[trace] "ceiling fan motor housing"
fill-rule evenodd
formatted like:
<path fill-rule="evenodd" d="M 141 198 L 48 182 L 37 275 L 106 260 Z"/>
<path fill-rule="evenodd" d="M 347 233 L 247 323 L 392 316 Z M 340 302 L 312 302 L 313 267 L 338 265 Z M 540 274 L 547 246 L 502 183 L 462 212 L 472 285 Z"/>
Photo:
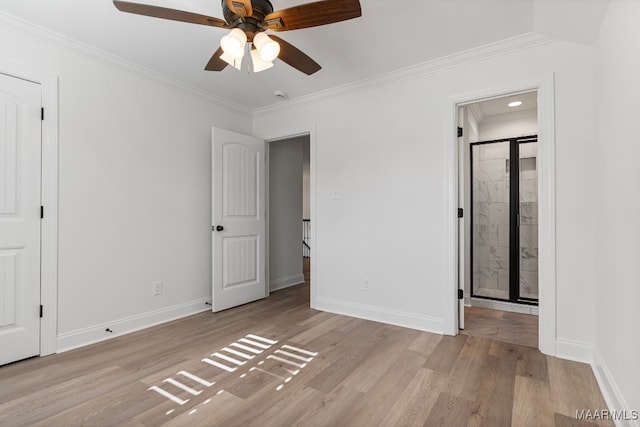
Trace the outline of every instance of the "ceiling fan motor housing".
<path fill-rule="evenodd" d="M 222 6 L 224 17 L 231 27 L 238 28 L 244 31 L 247 36 L 247 41 L 251 42 L 255 34 L 259 32 L 264 31 L 263 24 L 265 16 L 273 12 L 273 6 L 269 0 L 252 0 L 251 5 L 254 13 L 250 16 L 242 17 L 238 15 L 227 6 L 225 0 L 222 0 Z"/>

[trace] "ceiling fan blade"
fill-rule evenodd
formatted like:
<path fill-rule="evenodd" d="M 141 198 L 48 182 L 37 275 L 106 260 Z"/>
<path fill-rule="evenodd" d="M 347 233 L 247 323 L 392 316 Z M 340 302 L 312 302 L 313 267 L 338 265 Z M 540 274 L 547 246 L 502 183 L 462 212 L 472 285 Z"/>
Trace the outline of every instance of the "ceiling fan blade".
<path fill-rule="evenodd" d="M 217 18 L 199 14 L 172 9 L 149 5 L 114 0 L 113 2 L 117 9 L 123 12 L 177 21 L 197 24 L 224 28 L 228 28 L 228 24 L 224 20 Z"/>
<path fill-rule="evenodd" d="M 229 64 L 224 61 L 220 58 L 223 52 L 222 48 L 220 46 L 210 59 L 206 66 L 205 65 L 205 70 L 210 71 L 221 71 Z"/>
<path fill-rule="evenodd" d="M 289 65 L 308 75 L 313 74 L 321 69 L 321 66 L 299 49 L 280 38 L 274 35 L 269 36 L 280 45 L 280 51 L 278 58 Z"/>
<path fill-rule="evenodd" d="M 324 0 L 305 4 L 273 12 L 267 15 L 264 20 L 270 29 L 274 31 L 285 31 L 294 30 L 324 25 L 360 17 L 361 15 L 361 8 L 359 0 Z"/>
<path fill-rule="evenodd" d="M 241 17 L 249 16 L 249 17 L 253 15 L 252 5 L 250 0 L 225 0 L 227 7 L 237 15 Z"/>

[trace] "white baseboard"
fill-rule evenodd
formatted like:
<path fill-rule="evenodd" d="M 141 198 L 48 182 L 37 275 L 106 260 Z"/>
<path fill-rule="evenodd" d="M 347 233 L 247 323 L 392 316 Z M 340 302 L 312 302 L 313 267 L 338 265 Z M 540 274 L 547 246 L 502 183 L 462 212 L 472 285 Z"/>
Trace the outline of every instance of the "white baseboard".
<path fill-rule="evenodd" d="M 207 297 L 185 303 L 149 312 L 78 330 L 58 335 L 57 340 L 57 352 L 60 353 L 113 338 L 163 323 L 198 313 L 211 310 L 211 306 L 206 303 L 211 301 L 211 297 Z M 105 332 L 107 328 L 114 332 Z"/>
<path fill-rule="evenodd" d="M 270 291 L 274 291 L 300 284 L 305 282 L 304 274 L 300 273 L 302 274 L 298 274 L 281 278 L 275 279 L 270 281 Z"/>
<path fill-rule="evenodd" d="M 640 408 L 632 408 L 629 406 L 612 376 L 600 352 L 596 349 L 593 353 L 593 358 L 592 369 L 607 406 L 610 411 L 618 411 L 631 417 L 631 410 L 640 411 Z M 627 419 L 625 420 L 614 420 L 617 427 L 640 427 L 640 419 Z"/>
<path fill-rule="evenodd" d="M 593 346 L 589 344 L 581 342 L 561 339 L 556 339 L 556 344 L 555 346 L 556 352 L 555 356 L 559 358 L 580 362 L 590 364 L 593 362 Z"/>
<path fill-rule="evenodd" d="M 439 334 L 444 334 L 444 320 L 436 318 L 409 313 L 351 303 L 344 302 L 321 297 L 316 297 L 316 306 L 312 308 L 337 314 L 369 320 Z"/>

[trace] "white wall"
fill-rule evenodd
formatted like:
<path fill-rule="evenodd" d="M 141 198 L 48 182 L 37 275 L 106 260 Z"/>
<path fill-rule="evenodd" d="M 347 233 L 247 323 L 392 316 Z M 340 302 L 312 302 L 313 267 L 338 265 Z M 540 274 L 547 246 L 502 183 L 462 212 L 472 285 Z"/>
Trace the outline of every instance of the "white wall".
<path fill-rule="evenodd" d="M 310 175 L 310 142 L 308 136 L 303 143 L 303 219 L 311 219 L 310 200 L 311 194 L 311 190 L 310 186 L 311 182 Z"/>
<path fill-rule="evenodd" d="M 633 1 L 612 1 L 596 46 L 598 89 L 597 193 L 584 205 L 597 208 L 597 294 L 595 308 L 597 331 L 596 348 L 598 369 L 605 373 L 610 382 L 604 391 L 610 394 L 615 409 L 640 410 L 640 302 L 640 277 L 637 272 L 640 255 L 640 194 L 637 187 L 640 182 L 640 138 L 637 131 L 637 122 L 640 115 L 640 57 L 640 32 L 637 27 L 640 20 L 640 3 Z"/>
<path fill-rule="evenodd" d="M 10 31 L 0 26 L 0 71 L 5 63 L 46 75 L 59 76 L 59 227 L 58 348 L 72 347 L 108 337 L 104 326 L 109 326 L 116 334 L 157 321 L 207 308 L 203 301 L 211 296 L 211 250 L 210 237 L 211 197 L 210 170 L 212 125 L 250 133 L 250 116 L 115 63 L 94 58 Z M 152 297 L 152 281 L 163 280 L 164 291 L 162 296 Z"/>
<path fill-rule="evenodd" d="M 317 129 L 316 160 L 316 232 L 314 236 L 317 303 L 318 308 L 442 332 L 446 305 L 451 303 L 450 286 L 447 282 L 445 196 L 445 144 L 454 130 L 444 128 L 451 116 L 449 97 L 502 86 L 507 82 L 555 73 L 556 162 L 557 166 L 557 340 L 566 345 L 590 349 L 594 339 L 595 213 L 584 209 L 585 202 L 593 197 L 595 163 L 594 55 L 592 47 L 560 42 L 555 42 L 487 59 L 376 86 L 362 86 L 311 102 L 262 112 L 254 118 L 254 133 L 260 137 L 271 138 Z M 335 191 L 343 192 L 343 200 L 332 200 Z M 371 291 L 363 291 L 364 279 L 370 280 Z"/>
<path fill-rule="evenodd" d="M 269 260 L 270 290 L 275 290 L 302 283 L 304 279 L 302 264 L 302 230 L 303 208 L 303 144 L 309 140 L 309 135 L 301 137 L 271 142 L 269 144 Z"/>

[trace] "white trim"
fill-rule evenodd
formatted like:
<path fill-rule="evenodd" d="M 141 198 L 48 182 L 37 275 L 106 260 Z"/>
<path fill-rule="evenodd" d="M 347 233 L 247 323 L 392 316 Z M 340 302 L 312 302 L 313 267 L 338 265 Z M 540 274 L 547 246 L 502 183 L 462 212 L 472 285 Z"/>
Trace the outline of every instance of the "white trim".
<path fill-rule="evenodd" d="M 445 264 L 446 272 L 444 308 L 444 322 L 443 333 L 449 335 L 457 335 L 459 330 L 459 322 L 458 311 L 459 307 L 458 292 L 459 287 L 458 248 L 458 223 L 457 210 L 459 206 L 458 185 L 459 176 L 458 171 L 459 155 L 457 130 L 458 104 L 467 99 L 461 99 L 458 103 L 450 98 L 450 118 L 446 121 L 448 128 L 443 139 L 445 142 L 443 163 L 445 167 L 444 191 L 443 218 L 446 225 L 445 234 L 445 253 L 446 259 Z M 447 284 L 453 285 L 453 287 L 446 285 Z"/>
<path fill-rule="evenodd" d="M 276 104 L 252 110 L 254 116 L 271 112 L 314 103 L 326 98 L 333 97 L 358 89 L 378 87 L 411 79 L 478 61 L 527 49 L 554 41 L 554 39 L 535 32 L 531 32 L 456 53 L 402 69 L 380 75 L 300 97 Z"/>
<path fill-rule="evenodd" d="M 267 297 L 270 295 L 271 287 L 269 282 L 270 278 L 270 238 L 271 240 L 270 231 L 270 177 L 270 142 L 264 139 L 265 151 L 264 161 L 265 179 L 265 253 L 265 284 Z"/>
<path fill-rule="evenodd" d="M 313 129 L 310 133 L 310 192 L 309 196 L 310 200 L 310 217 L 311 221 L 310 234 L 311 238 L 310 259 L 310 308 L 316 308 L 318 299 L 317 295 L 318 283 L 317 274 L 319 262 L 317 249 L 319 240 L 318 227 L 317 203 L 316 199 L 317 191 L 317 158 L 318 124 L 314 123 Z"/>
<path fill-rule="evenodd" d="M 541 352 L 550 355 L 556 354 L 556 274 L 556 189 L 555 178 L 556 172 L 555 151 L 555 122 L 554 77 L 553 73 L 549 73 L 537 84 L 538 94 L 538 196 L 539 274 L 539 348 Z"/>
<path fill-rule="evenodd" d="M 58 311 L 58 155 L 58 79 L 55 77 L 42 81 L 42 104 L 46 115 L 42 123 L 42 182 L 41 189 L 42 204 L 44 208 L 44 217 L 41 224 L 41 303 L 44 308 L 41 323 L 41 356 L 52 354 L 56 352 L 56 343 Z"/>
<path fill-rule="evenodd" d="M 45 217 L 41 222 L 41 293 L 40 302 L 44 308 L 44 313 L 40 321 L 40 356 L 56 353 L 56 343 L 58 311 L 57 299 L 58 287 L 58 80 L 58 76 L 43 75 L 15 64 L 2 61 L 0 65 L 0 73 L 41 84 L 42 97 L 41 104 L 45 111 L 45 119 L 42 123 L 41 143 L 42 147 L 41 203 L 45 208 Z"/>
<path fill-rule="evenodd" d="M 513 303 L 511 302 L 501 301 L 470 297 L 469 300 L 469 305 L 473 307 L 477 307 L 511 312 L 539 316 L 539 311 L 537 306 Z"/>
<path fill-rule="evenodd" d="M 444 333 L 455 336 L 458 332 L 457 305 L 457 250 L 457 207 L 458 199 L 457 190 L 458 170 L 456 122 L 457 106 L 516 93 L 538 91 L 538 139 L 540 143 L 538 147 L 539 241 L 539 349 L 543 354 L 556 355 L 556 237 L 555 214 L 555 146 L 554 97 L 554 76 L 552 72 L 529 79 L 511 82 L 501 86 L 453 96 L 449 97 L 448 114 L 450 118 L 446 121 L 445 156 L 446 173 L 444 189 L 445 205 L 444 210 L 447 238 L 446 244 L 447 264 L 447 290 L 445 294 Z"/>
<path fill-rule="evenodd" d="M 555 345 L 556 352 L 555 356 L 562 359 L 570 360 L 590 364 L 593 360 L 593 348 L 590 344 L 582 342 L 562 339 L 557 339 Z"/>
<path fill-rule="evenodd" d="M 156 71 L 152 70 L 89 45 L 83 43 L 61 34 L 6 13 L 0 11 L 0 26 L 10 31 L 67 51 L 80 55 L 91 60 L 110 64 L 145 77 L 153 79 L 164 85 L 170 86 L 204 98 L 219 104 L 226 108 L 232 108 L 244 114 L 251 114 L 252 110 L 225 98 L 217 96 Z"/>
<path fill-rule="evenodd" d="M 269 286 L 270 293 L 271 292 L 287 288 L 293 286 L 301 284 L 305 282 L 304 275 L 303 273 L 299 274 L 288 276 L 276 279 L 270 281 Z"/>
<path fill-rule="evenodd" d="M 442 334 L 443 330 L 443 319 L 436 318 L 417 314 L 393 310 L 377 307 L 357 304 L 321 297 L 316 297 L 316 309 L 341 315 L 359 318 L 419 330 L 438 334 Z"/>
<path fill-rule="evenodd" d="M 593 353 L 593 358 L 592 369 L 605 401 L 609 410 L 625 411 L 636 410 L 640 410 L 640 408 L 632 408 L 627 402 L 614 379 L 600 352 L 596 349 Z M 619 427 L 640 427 L 640 419 L 636 420 L 616 420 L 615 424 Z"/>
<path fill-rule="evenodd" d="M 152 311 L 102 324 L 58 335 L 58 352 L 63 352 L 106 340 L 188 316 L 211 310 L 210 305 L 206 305 L 211 300 L 210 296 L 158 310 Z M 113 331 L 112 333 L 106 331 L 107 328 Z"/>

